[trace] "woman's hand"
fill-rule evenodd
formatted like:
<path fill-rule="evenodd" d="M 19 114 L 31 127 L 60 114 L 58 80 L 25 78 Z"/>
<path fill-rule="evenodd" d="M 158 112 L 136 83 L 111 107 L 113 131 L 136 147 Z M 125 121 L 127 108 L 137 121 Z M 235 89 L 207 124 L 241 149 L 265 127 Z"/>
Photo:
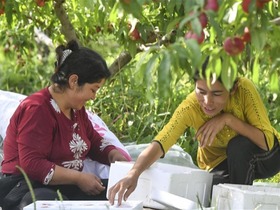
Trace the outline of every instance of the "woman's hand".
<path fill-rule="evenodd" d="M 108 199 L 111 205 L 113 205 L 115 200 L 116 194 L 118 194 L 117 202 L 120 206 L 123 199 L 125 202 L 130 195 L 136 188 L 137 184 L 138 176 L 131 174 L 133 173 L 131 170 L 130 172 L 126 177 L 122 179 L 109 189 Z"/>
<path fill-rule="evenodd" d="M 148 147 L 141 152 L 137 159 L 132 168 L 128 173 L 125 178 L 122 179 L 109 189 L 108 194 L 108 199 L 109 201 L 113 206 L 115 199 L 117 193 L 118 195 L 117 201 L 118 205 L 121 205 L 122 200 L 127 200 L 127 199 L 130 195 L 136 188 L 138 179 L 142 172 L 149 167 L 164 154 L 160 144 L 156 142 L 152 142 Z"/>
<path fill-rule="evenodd" d="M 218 133 L 222 130 L 227 123 L 226 123 L 229 118 L 232 115 L 228 113 L 222 113 L 224 114 L 220 114 L 214 117 L 208 121 L 198 129 L 198 130 L 195 137 L 197 138 L 200 137 L 199 141 L 200 145 L 200 147 L 211 146 L 217 134 Z"/>
<path fill-rule="evenodd" d="M 104 189 L 105 191 L 105 187 L 101 181 L 98 177 L 91 173 L 85 173 L 81 172 L 79 177 L 77 181 L 77 186 L 83 191 L 89 195 L 96 195 L 100 194 Z"/>

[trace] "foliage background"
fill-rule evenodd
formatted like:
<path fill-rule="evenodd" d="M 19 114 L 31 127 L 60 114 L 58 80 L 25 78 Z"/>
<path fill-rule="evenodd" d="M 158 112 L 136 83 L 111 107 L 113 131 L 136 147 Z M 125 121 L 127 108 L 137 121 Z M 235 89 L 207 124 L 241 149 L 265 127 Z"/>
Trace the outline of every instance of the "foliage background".
<path fill-rule="evenodd" d="M 205 0 L 190 1 L 176 0 L 146 0 L 124 1 L 102 0 L 52 0 L 44 1 L 44 6 L 38 6 L 38 1 L 44 0 L 7 0 L 1 2 L 5 7 L 5 13 L 0 16 L 0 88 L 28 95 L 48 85 L 50 77 L 54 70 L 55 57 L 54 52 L 55 46 L 73 38 L 78 40 L 83 45 L 96 50 L 106 59 L 108 66 L 112 66 L 122 52 L 128 53 L 128 61 L 114 72 L 113 76 L 101 90 L 96 100 L 87 104 L 88 108 L 96 111 L 123 143 L 149 143 L 157 133 L 167 122 L 178 105 L 193 89 L 192 75 L 195 68 L 200 65 L 205 55 L 220 56 L 229 61 L 229 66 L 218 67 L 214 62 L 209 71 L 215 71 L 219 74 L 224 74 L 224 82 L 230 86 L 235 77 L 240 75 L 252 78 L 259 89 L 273 125 L 280 131 L 280 113 L 279 80 L 280 62 L 278 54 L 280 42 L 278 36 L 280 30 L 278 24 L 270 23 L 279 17 L 279 10 L 278 1 L 270 1 L 262 11 L 256 9 L 253 0 L 250 9 L 250 13 L 246 14 L 242 11 L 241 2 L 231 0 L 225 1 L 219 0 L 219 9 L 217 13 L 210 11 L 206 12 L 209 19 L 207 29 L 208 35 L 205 41 L 200 45 L 191 40 L 185 40 L 184 35 L 190 28 L 190 23 L 196 31 L 202 30 L 197 23 L 198 19 L 189 15 L 190 11 L 200 12 Z M 235 57 L 228 56 L 223 50 L 222 45 L 224 39 L 229 36 L 241 35 L 245 26 L 250 26 L 252 39 L 241 54 Z M 193 139 L 194 131 L 189 128 L 177 143 L 192 155 L 195 162 L 197 144 Z M 138 28 L 141 38 L 136 40 L 131 37 L 129 25 Z M 229 12 L 233 9 L 234 18 L 229 22 Z M 232 69 L 231 73 L 221 71 L 228 68 Z M 66 16 L 61 15 L 65 12 Z M 176 34 L 173 33 L 176 28 Z"/>

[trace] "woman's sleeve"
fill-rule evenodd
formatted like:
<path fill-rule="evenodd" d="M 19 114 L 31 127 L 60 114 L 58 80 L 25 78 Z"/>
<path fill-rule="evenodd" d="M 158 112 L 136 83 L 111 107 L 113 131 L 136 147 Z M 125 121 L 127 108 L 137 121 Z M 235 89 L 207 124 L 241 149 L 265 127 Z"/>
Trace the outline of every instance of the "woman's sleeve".
<path fill-rule="evenodd" d="M 167 123 L 154 139 L 161 144 L 164 154 L 173 146 L 186 130 L 194 121 L 193 116 L 191 113 L 191 103 L 189 99 L 190 98 L 187 98 L 177 107 L 168 123 Z"/>
<path fill-rule="evenodd" d="M 89 119 L 88 118 L 87 114 L 85 114 L 84 121 L 86 123 L 85 127 L 86 126 L 88 132 L 88 136 L 91 141 L 91 148 L 88 155 L 91 159 L 107 165 L 111 165 L 110 164 L 108 157 L 110 151 L 117 148 L 109 141 L 106 141 L 93 127 Z"/>
<path fill-rule="evenodd" d="M 19 117 L 18 132 L 18 149 L 20 165 L 27 175 L 32 179 L 45 183 L 46 178 L 50 172 L 54 170 L 55 164 L 47 160 L 50 153 L 52 147 L 52 143 L 54 127 L 54 121 L 50 118 L 50 114 L 46 107 L 32 105 L 23 111 Z"/>
<path fill-rule="evenodd" d="M 273 147 L 274 143 L 274 139 L 273 128 L 269 119 L 267 111 L 262 99 L 257 89 L 254 84 L 250 80 L 246 79 L 244 79 L 238 88 L 242 90 L 241 94 L 243 94 L 242 98 L 244 102 L 245 117 L 249 124 L 259 129 L 264 133 L 269 150 Z"/>

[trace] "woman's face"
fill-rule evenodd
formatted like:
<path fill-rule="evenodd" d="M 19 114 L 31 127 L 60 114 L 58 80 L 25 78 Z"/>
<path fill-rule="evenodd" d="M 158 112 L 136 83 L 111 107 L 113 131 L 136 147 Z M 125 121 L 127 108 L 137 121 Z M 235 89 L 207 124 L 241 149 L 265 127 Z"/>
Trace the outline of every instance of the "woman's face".
<path fill-rule="evenodd" d="M 82 86 L 78 87 L 78 84 L 76 89 L 75 89 L 71 98 L 71 103 L 72 108 L 80 110 L 84 105 L 85 107 L 86 102 L 90 100 L 94 100 L 98 91 L 103 85 L 105 83 L 105 79 L 103 79 L 99 82 L 93 83 L 86 83 Z"/>
<path fill-rule="evenodd" d="M 196 96 L 201 107 L 201 108 L 205 114 L 211 117 L 212 117 L 218 114 L 223 110 L 226 105 L 229 98 L 230 93 L 226 89 L 221 83 L 221 82 L 217 81 L 209 86 L 207 85 L 207 81 L 205 80 L 197 80 L 196 82 L 195 93 L 196 91 Z"/>

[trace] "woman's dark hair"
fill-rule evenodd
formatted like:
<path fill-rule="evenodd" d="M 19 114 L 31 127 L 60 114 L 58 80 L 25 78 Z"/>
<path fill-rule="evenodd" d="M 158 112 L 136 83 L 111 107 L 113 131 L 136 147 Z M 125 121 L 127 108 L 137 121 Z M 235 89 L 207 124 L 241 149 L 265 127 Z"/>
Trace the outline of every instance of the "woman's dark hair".
<path fill-rule="evenodd" d="M 51 77 L 51 81 L 56 84 L 60 87 L 64 87 L 64 88 L 68 86 L 68 80 L 71 75 L 76 74 L 78 77 L 78 85 L 81 86 L 87 83 L 93 83 L 101 81 L 103 79 L 107 79 L 111 75 L 106 63 L 102 56 L 96 52 L 90 49 L 84 47 L 80 47 L 76 41 L 72 40 L 66 46 L 62 45 L 58 46 L 56 49 L 57 60 L 55 64 L 55 73 Z"/>

